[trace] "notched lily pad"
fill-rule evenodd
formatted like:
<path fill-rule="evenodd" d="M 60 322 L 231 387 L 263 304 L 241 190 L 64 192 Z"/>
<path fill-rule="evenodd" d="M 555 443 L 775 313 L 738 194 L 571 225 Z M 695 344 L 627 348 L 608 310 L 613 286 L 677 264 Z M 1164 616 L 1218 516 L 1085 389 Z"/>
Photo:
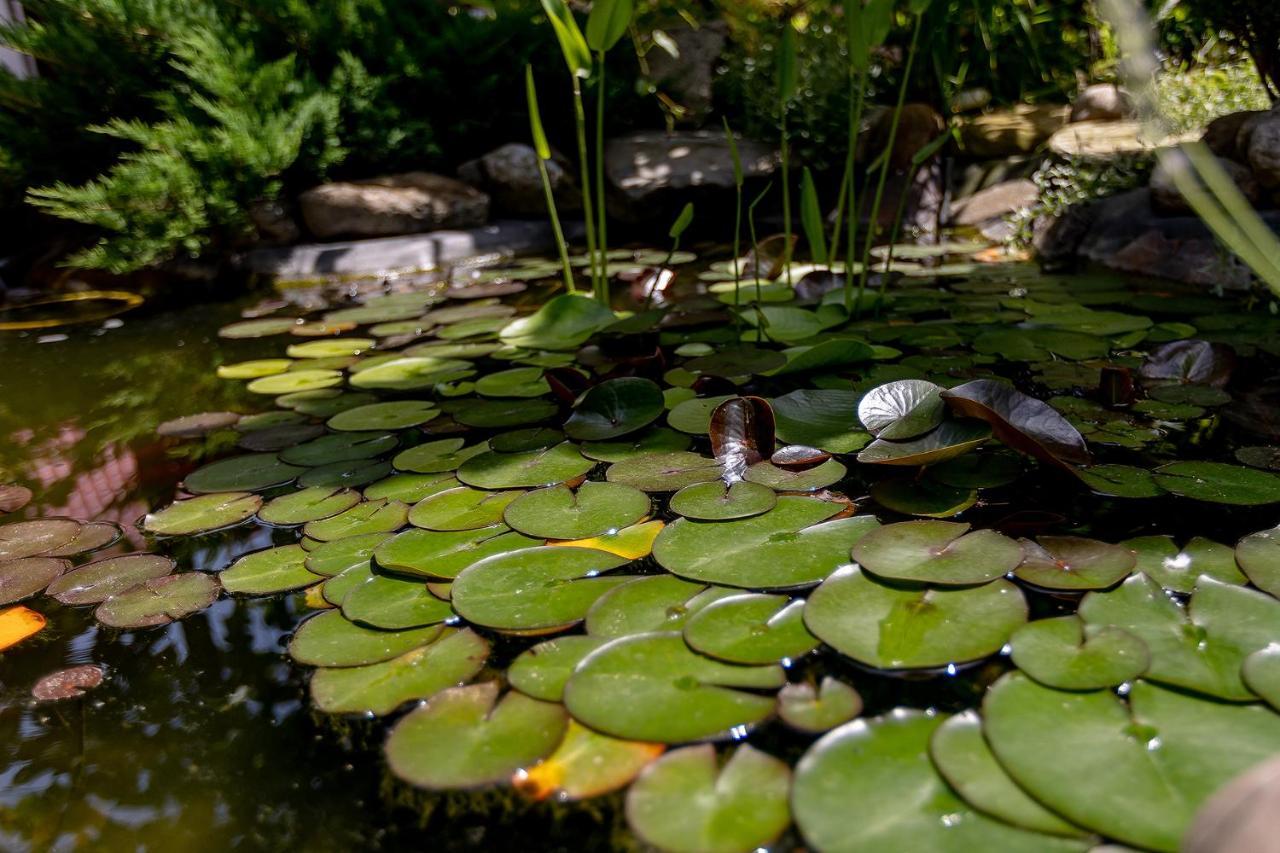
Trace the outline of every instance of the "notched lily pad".
<path fill-rule="evenodd" d="M 200 572 L 187 572 L 148 579 L 108 598 L 97 607 L 94 614 L 97 620 L 106 626 L 123 629 L 133 629 L 165 625 L 209 607 L 218 597 L 221 587 L 216 577 Z"/>
<path fill-rule="evenodd" d="M 1145 643 L 1138 637 L 1119 627 L 1086 625 L 1076 615 L 1037 620 L 1020 628 L 1011 638 L 1012 658 L 1015 664 L 1035 680 L 1050 687 L 1065 690 L 1094 690 L 1117 686 L 1142 674 L 1150 666 L 1151 656 Z"/>
<path fill-rule="evenodd" d="M 868 572 L 889 580 L 950 586 L 976 585 L 992 581 L 1013 571 L 1024 558 L 1020 544 L 992 530 L 970 531 L 970 524 L 939 521 L 913 521 L 884 526 L 872 531 L 853 546 L 852 557 Z"/>

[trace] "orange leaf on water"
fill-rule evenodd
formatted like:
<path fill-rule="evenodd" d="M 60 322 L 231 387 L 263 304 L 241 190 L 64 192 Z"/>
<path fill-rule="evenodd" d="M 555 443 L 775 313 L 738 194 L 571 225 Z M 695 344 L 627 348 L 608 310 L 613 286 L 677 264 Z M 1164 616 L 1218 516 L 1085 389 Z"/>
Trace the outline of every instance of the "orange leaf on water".
<path fill-rule="evenodd" d="M 24 606 L 17 606 L 0 611 L 0 652 L 33 635 L 41 630 L 46 624 L 46 618 L 39 613 Z"/>

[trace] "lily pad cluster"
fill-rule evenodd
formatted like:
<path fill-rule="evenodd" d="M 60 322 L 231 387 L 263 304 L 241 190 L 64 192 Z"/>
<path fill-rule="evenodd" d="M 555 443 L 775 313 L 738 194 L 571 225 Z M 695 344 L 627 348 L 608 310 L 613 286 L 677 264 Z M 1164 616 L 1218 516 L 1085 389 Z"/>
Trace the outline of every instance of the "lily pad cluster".
<path fill-rule="evenodd" d="M 1102 540 L 1079 520 L 999 521 L 992 510 L 1036 482 L 1100 513 L 1118 500 L 1180 506 L 1280 504 L 1280 478 L 1259 449 L 1239 459 L 1212 449 L 1244 393 L 1231 384 L 1238 358 L 1280 356 L 1269 327 L 1193 296 L 1148 298 L 1120 279 L 1030 277 L 1025 269 L 903 261 L 849 311 L 831 271 L 782 268 L 764 256 L 718 264 L 686 284 L 700 292 L 657 306 L 648 298 L 621 312 L 574 294 L 555 295 L 528 311 L 517 285 L 557 274 L 545 261 L 474 274 L 475 289 L 390 289 L 309 313 L 248 318 L 222 331 L 244 357 L 220 371 L 275 407 L 252 415 L 219 413 L 166 424 L 165 439 L 238 448 L 189 472 L 178 497 L 140 523 L 157 544 L 249 524 L 275 528 L 275 544 L 205 572 L 178 573 L 159 555 L 123 555 L 71 569 L 66 548 L 92 527 L 56 519 L 0 525 L 0 603 L 47 592 L 67 604 L 94 604 L 104 625 L 141 628 L 203 608 L 217 595 L 299 595 L 312 610 L 288 645 L 319 711 L 383 719 L 386 764 L 397 778 L 430 792 L 513 786 L 534 799 L 581 800 L 625 789 L 626 820 L 639 839 L 661 849 L 751 851 L 795 831 L 814 850 L 958 849 L 1085 850 L 1102 840 L 1173 851 L 1196 807 L 1231 777 L 1280 748 L 1280 535 L 1269 529 L 1231 541 L 1142 530 Z M 966 681 L 971 708 L 955 714 L 885 703 L 885 680 Z"/>

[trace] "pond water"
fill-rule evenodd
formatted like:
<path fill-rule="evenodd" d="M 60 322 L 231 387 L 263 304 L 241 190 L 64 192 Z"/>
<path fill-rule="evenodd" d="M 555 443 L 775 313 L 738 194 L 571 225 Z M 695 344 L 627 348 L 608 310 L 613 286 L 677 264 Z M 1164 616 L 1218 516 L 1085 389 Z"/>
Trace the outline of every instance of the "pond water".
<path fill-rule="evenodd" d="M 619 792 L 579 807 L 529 806 L 500 794 L 420 796 L 387 772 L 382 750 L 387 728 L 378 721 L 320 714 L 308 694 L 309 670 L 288 659 L 288 639 L 319 602 L 298 592 L 264 597 L 224 596 L 195 615 L 152 629 L 118 630 L 99 625 L 91 608 L 62 606 L 48 596 L 25 602 L 49 620 L 41 632 L 0 654 L 0 850 L 469 849 L 519 844 L 523 850 L 604 849 L 634 842 L 625 829 Z M 1184 457 L 1227 464 L 1242 472 L 1234 452 L 1244 445 L 1270 446 L 1265 399 L 1253 410 L 1262 428 L 1245 431 L 1212 401 L 1185 394 L 1154 401 L 1144 417 L 1112 417 L 1094 403 L 1097 366 L 1109 357 L 1133 376 L 1162 340 L 1232 337 L 1241 357 L 1231 381 L 1240 405 L 1243 390 L 1262 386 L 1274 372 L 1274 339 L 1254 325 L 1207 329 L 1193 324 L 1216 313 L 1258 318 L 1247 306 L 1176 292 L 1133 306 L 1143 287 L 1127 280 L 1039 278 L 1018 270 L 895 286 L 896 308 L 882 320 L 856 323 L 857 337 L 881 348 L 874 358 L 832 363 L 799 379 L 771 375 L 778 363 L 681 375 L 668 370 L 725 347 L 725 320 L 697 313 L 717 305 L 689 296 L 687 325 L 672 325 L 660 341 L 667 359 L 657 372 L 632 345 L 584 357 L 602 372 L 630 359 L 639 375 L 663 376 L 669 410 L 687 398 L 748 393 L 771 398 L 797 386 L 860 394 L 888 382 L 916 376 L 951 384 L 996 372 L 1058 405 L 1084 433 L 1096 462 L 1124 465 L 1116 489 L 1146 492 L 1151 467 Z M 137 310 L 116 320 L 49 332 L 0 333 L 0 481 L 26 484 L 36 497 L 18 516 L 117 522 L 125 538 L 92 557 L 154 549 L 175 557 L 181 570 L 221 572 L 243 555 L 298 542 L 296 528 L 249 523 L 211 534 L 155 541 L 136 526 L 140 518 L 184 496 L 178 487 L 195 469 L 236 452 L 237 435 L 224 429 L 190 441 L 158 437 L 156 425 L 196 412 L 266 412 L 273 398 L 216 375 L 219 366 L 282 356 L 285 346 L 327 337 L 227 339 L 217 332 L 258 304 L 255 298 L 159 311 Z M 838 452 L 850 470 L 816 487 L 774 468 L 772 490 L 844 495 L 871 509 L 882 523 L 929 517 L 955 519 L 1015 537 L 1064 534 L 1114 543 L 1148 535 L 1201 536 L 1227 545 L 1276 523 L 1272 500 L 1217 502 L 1165 495 L 1125 500 L 1033 472 L 1035 463 L 984 451 L 984 461 L 1012 467 L 1008 478 L 955 469 L 949 482 L 880 476 L 890 466 L 854 464 L 869 435 Z M 953 712 L 976 708 L 995 681 L 1013 669 L 1006 648 L 947 666 L 881 666 L 843 648 L 785 661 L 792 685 L 832 677 L 857 688 L 865 719 L 903 708 Z M 1078 300 L 1113 314 L 1127 309 L 1148 319 L 1136 337 L 1074 314 L 1053 336 L 998 335 L 1053 303 L 1080 307 Z M 501 677 L 547 626 L 493 628 L 510 614 L 490 611 L 477 593 L 473 621 L 492 646 L 481 680 Z M 447 410 L 456 423 L 401 430 L 401 448 L 458 434 L 492 437 L 523 427 L 522 417 L 460 407 Z M 30 700 L 32 684 L 55 669 L 89 663 L 105 666 L 106 679 L 82 698 L 43 704 Z M 795 767 L 815 737 L 773 720 L 732 734 Z M 707 539 L 657 562 L 643 549 L 629 574 L 650 578 L 675 565 L 678 576 L 705 581 Z M 1032 620 L 1073 614 L 1081 596 L 1028 583 L 1020 585 Z M 510 319 L 464 309 L 439 328 L 478 324 L 445 340 L 487 341 Z M 778 312 L 768 326 L 777 339 L 734 356 L 749 359 L 806 339 L 786 326 L 810 320 Z M 526 340 L 523 362 L 538 371 L 571 363 Z M 790 591 L 813 587 L 814 580 L 743 583 L 745 587 Z M 347 305 L 348 289 L 309 303 L 314 309 Z M 808 622 L 829 645 L 842 642 L 819 615 Z M 706 455 L 712 446 L 695 426 L 690 446 Z M 437 399 L 470 398 L 464 389 L 436 387 Z M 662 507 L 667 529 L 691 523 Z M 778 845 L 804 843 L 793 826 Z M 512 400 L 530 400 L 516 376 Z M 682 340 L 709 343 L 674 354 Z M 630 418 L 630 403 L 604 416 Z M 760 540 L 783 544 L 795 530 Z M 810 817 L 805 836 L 825 831 Z M 686 273 L 684 291 L 704 286 Z M 301 314 L 297 303 L 277 313 Z"/>

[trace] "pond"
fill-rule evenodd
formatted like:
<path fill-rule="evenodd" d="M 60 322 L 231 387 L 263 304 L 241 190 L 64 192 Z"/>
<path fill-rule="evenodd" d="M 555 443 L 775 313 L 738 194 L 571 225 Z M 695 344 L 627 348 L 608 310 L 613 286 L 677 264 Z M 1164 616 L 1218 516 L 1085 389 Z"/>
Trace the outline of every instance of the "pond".
<path fill-rule="evenodd" d="M 673 286 L 650 295 L 663 254 L 618 255 L 616 308 L 511 282 L 555 282 L 557 266 L 534 259 L 503 271 L 458 271 L 449 290 L 434 275 L 283 290 L 277 295 L 156 311 L 55 330 L 0 334 L 0 479 L 33 491 L 0 534 L 0 847 L 7 849 L 452 849 L 514 845 L 532 849 L 812 847 L 816 849 L 1085 849 L 1098 839 L 1173 850 L 1191 813 L 1218 785 L 1280 748 L 1276 654 L 1280 630 L 1280 538 L 1271 533 L 1280 496 L 1275 319 L 1247 303 L 1111 275 L 1044 276 L 1025 264 L 969 264 L 970 246 L 948 258 L 910 257 L 846 311 L 839 276 L 798 268 L 793 288 L 775 263 L 687 262 Z M 79 696 L 41 702 L 31 690 L 48 673 L 89 664 L 102 679 Z"/>

